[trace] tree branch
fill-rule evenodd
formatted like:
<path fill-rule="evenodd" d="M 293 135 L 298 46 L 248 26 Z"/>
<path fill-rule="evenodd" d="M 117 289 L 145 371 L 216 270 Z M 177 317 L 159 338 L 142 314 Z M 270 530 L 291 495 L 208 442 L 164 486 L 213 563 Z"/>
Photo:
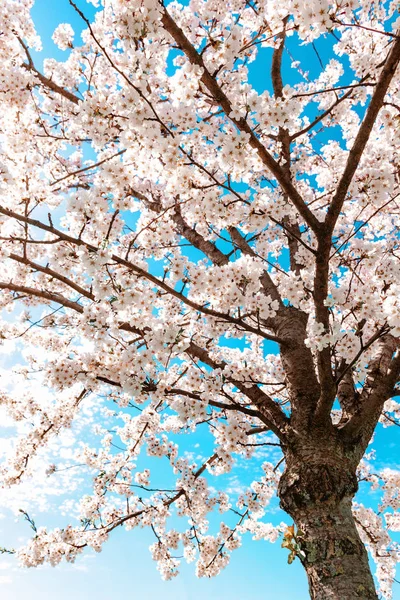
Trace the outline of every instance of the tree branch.
<path fill-rule="evenodd" d="M 12 253 L 9 257 L 13 260 L 20 263 L 30 267 L 35 270 L 43 273 L 59 281 L 73 289 L 78 293 L 83 296 L 91 300 L 95 300 L 93 294 L 80 286 L 66 277 L 60 274 L 47 266 L 45 267 L 25 257 L 20 256 L 16 254 Z"/>
<path fill-rule="evenodd" d="M 386 93 L 393 78 L 400 60 L 400 38 L 397 38 L 393 43 L 385 61 L 380 77 L 377 83 L 365 116 L 349 154 L 345 169 L 340 180 L 325 219 L 325 231 L 332 234 L 353 178 L 361 159 L 362 155 L 367 144 L 378 114 L 383 104 Z"/>
<path fill-rule="evenodd" d="M 40 290 L 26 286 L 20 285 L 15 284 L 11 282 L 0 282 L 0 289 L 7 290 L 19 293 L 26 295 L 44 299 L 53 302 L 60 304 L 67 308 L 70 308 L 79 313 L 83 313 L 83 307 L 78 303 L 70 300 L 66 298 L 60 294 L 55 292 L 49 292 L 45 290 Z"/>
<path fill-rule="evenodd" d="M 360 447 L 365 449 L 380 417 L 384 403 L 393 395 L 395 386 L 400 376 L 400 340 L 389 334 L 387 334 L 380 339 L 375 353 L 369 364 L 367 375 L 359 401 L 359 408 L 342 429 L 342 435 L 347 439 L 361 438 Z"/>
<path fill-rule="evenodd" d="M 42 74 L 35 66 L 28 48 L 24 41 L 17 35 L 18 40 L 24 49 L 27 56 L 28 63 L 23 63 L 22 67 L 29 71 L 33 72 L 39 80 L 43 86 L 56 93 L 61 95 L 67 99 L 75 104 L 79 104 L 80 100 L 77 96 L 65 89 L 60 86 Z"/>
<path fill-rule="evenodd" d="M 231 116 L 232 110 L 232 104 L 217 82 L 215 77 L 208 71 L 201 55 L 196 50 L 182 30 L 173 19 L 165 8 L 162 15 L 162 22 L 165 29 L 173 38 L 179 47 L 185 54 L 191 63 L 197 65 L 202 68 L 203 72 L 201 80 L 212 95 L 215 100 L 222 108 L 225 114 L 240 131 L 249 134 L 249 145 L 256 150 L 262 161 L 275 177 L 283 190 L 288 196 L 306 223 L 315 231 L 319 231 L 321 224 L 305 203 L 303 199 L 291 181 L 287 176 L 281 167 L 267 150 L 257 137 L 248 123 L 245 118 L 238 119 Z"/>
<path fill-rule="evenodd" d="M 269 334 L 259 328 L 254 327 L 243 320 L 221 312 L 206 307 L 191 300 L 158 278 L 142 268 L 127 260 L 112 253 L 110 258 L 116 263 L 122 265 L 136 273 L 156 286 L 179 300 L 184 304 L 199 312 L 216 318 L 236 326 L 241 330 L 249 332 L 260 336 L 271 341 L 281 344 L 285 344 L 286 340 L 272 334 Z M 92 251 L 97 252 L 99 248 L 82 240 L 81 238 L 75 238 L 57 229 L 50 225 L 46 225 L 39 221 L 19 214 L 0 206 L 0 213 L 18 220 L 32 225 L 57 236 L 61 239 L 79 246 L 84 246 Z"/>
<path fill-rule="evenodd" d="M 276 402 L 256 385 L 248 385 L 232 377 L 227 377 L 227 380 L 243 393 L 257 408 L 261 414 L 259 418 L 271 429 L 284 444 L 287 439 L 287 433 L 289 425 L 289 420 Z M 200 361 L 214 369 L 219 369 L 223 370 L 228 364 L 224 362 L 218 362 L 211 358 L 208 352 L 192 341 L 186 351 L 189 355 L 200 360 Z"/>
<path fill-rule="evenodd" d="M 250 256 L 257 257 L 257 255 L 249 244 L 236 227 L 229 227 L 229 233 L 234 244 L 240 249 L 242 253 Z M 260 281 L 263 287 L 265 292 L 274 300 L 278 301 L 281 307 L 283 307 L 283 303 L 280 295 L 278 290 L 269 273 L 265 270 L 261 276 Z"/>

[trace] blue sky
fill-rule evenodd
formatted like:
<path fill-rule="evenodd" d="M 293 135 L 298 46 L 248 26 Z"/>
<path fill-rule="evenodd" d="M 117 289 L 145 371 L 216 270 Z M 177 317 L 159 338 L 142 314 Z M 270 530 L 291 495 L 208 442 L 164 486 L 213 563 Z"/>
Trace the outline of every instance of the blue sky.
<path fill-rule="evenodd" d="M 249 535 L 243 538 L 243 546 L 232 554 L 230 565 L 216 578 L 209 580 L 196 578 L 193 565 L 182 563 L 180 576 L 170 582 L 162 582 L 147 547 L 155 541 L 150 530 L 135 530 L 131 532 L 116 529 L 100 554 L 86 553 L 73 565 L 63 564 L 56 568 L 46 567 L 28 570 L 18 570 L 12 557 L 0 555 L 0 594 L 3 600 L 42 599 L 73 600 L 109 600 L 126 596 L 133 600 L 145 598 L 171 600 L 218 600 L 228 598 L 232 600 L 273 600 L 309 600 L 309 593 L 305 575 L 298 559 L 290 567 L 287 563 L 287 551 L 280 548 L 280 541 L 273 545 L 263 541 L 253 542 Z M 66 54 L 57 49 L 50 38 L 58 23 L 70 22 L 78 35 L 83 26 L 66 0 L 36 0 L 33 15 L 38 31 L 42 38 L 44 50 L 41 54 L 34 53 L 35 62 L 41 67 L 41 59 L 50 56 L 60 60 L 66 58 Z M 29 528 L 22 519 L 16 520 L 10 512 L 5 511 L 0 519 L 0 547 L 18 545 L 18 540 L 29 535 Z M 392 462 L 396 452 L 397 428 L 378 430 L 374 446 L 377 450 L 377 468 Z M 45 524 L 52 528 L 63 524 L 54 512 L 35 514 L 38 525 Z M 265 67 L 254 69 L 251 82 L 261 91 L 265 86 Z M 306 48 L 304 56 L 311 74 L 317 59 L 312 49 Z M 294 83 L 295 72 L 286 64 L 287 82 Z M 80 4 L 89 17 L 93 15 L 94 9 L 81 0 Z M 319 49 L 323 56 L 329 49 L 330 41 L 320 43 Z M 270 519 L 285 520 L 285 515 L 275 510 Z M 400 586 L 395 584 L 393 600 L 400 600 Z M 268 50 L 261 51 L 268 61 Z"/>

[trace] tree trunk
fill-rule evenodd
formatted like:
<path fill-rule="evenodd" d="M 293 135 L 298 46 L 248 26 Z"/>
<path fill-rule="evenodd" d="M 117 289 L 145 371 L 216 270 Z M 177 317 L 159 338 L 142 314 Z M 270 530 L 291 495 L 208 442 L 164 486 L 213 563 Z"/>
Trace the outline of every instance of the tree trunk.
<path fill-rule="evenodd" d="M 294 540 L 297 544 L 297 554 L 307 572 L 311 600 L 378 600 L 368 561 L 367 551 L 359 536 L 351 510 L 352 499 L 357 489 L 355 466 L 343 456 L 339 456 L 330 448 L 325 447 L 325 455 L 316 454 L 315 447 L 312 452 L 287 457 L 286 467 L 279 486 L 279 495 L 282 508 L 292 516 L 297 529 Z"/>

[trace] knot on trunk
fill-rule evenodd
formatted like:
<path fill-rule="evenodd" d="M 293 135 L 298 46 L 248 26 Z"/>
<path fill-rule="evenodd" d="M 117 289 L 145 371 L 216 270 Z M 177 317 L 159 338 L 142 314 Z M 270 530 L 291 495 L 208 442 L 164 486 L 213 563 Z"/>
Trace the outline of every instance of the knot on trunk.
<path fill-rule="evenodd" d="M 293 517 L 300 511 L 308 509 L 317 505 L 336 505 L 345 497 L 352 498 L 358 489 L 358 485 L 355 470 L 344 460 L 328 461 L 321 457 L 310 461 L 288 461 L 287 466 L 280 480 L 278 491 L 281 507 Z"/>

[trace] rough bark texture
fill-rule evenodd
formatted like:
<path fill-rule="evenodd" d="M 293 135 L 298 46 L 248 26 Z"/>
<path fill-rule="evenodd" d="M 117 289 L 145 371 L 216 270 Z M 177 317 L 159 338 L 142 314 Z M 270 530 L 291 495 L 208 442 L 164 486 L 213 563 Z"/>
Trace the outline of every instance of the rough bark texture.
<path fill-rule="evenodd" d="M 296 540 L 300 547 L 299 557 L 306 571 L 309 583 L 311 600 L 378 600 L 368 561 L 367 553 L 357 531 L 351 508 L 353 496 L 357 490 L 357 481 L 355 473 L 355 463 L 344 454 L 339 447 L 330 441 L 324 450 L 325 445 L 321 439 L 319 446 L 309 446 L 306 450 L 301 448 L 293 455 L 287 457 L 287 466 L 280 483 L 279 492 L 282 508 L 291 515 L 297 527 Z"/>
<path fill-rule="evenodd" d="M 378 600 L 368 562 L 367 552 L 358 534 L 351 511 L 352 497 L 345 497 L 338 504 L 315 505 L 309 510 L 298 511 L 295 520 L 297 526 L 304 534 L 304 548 L 305 556 L 302 560 L 309 582 L 310 596 L 312 600 L 351 600 L 355 599 L 372 600 Z"/>

